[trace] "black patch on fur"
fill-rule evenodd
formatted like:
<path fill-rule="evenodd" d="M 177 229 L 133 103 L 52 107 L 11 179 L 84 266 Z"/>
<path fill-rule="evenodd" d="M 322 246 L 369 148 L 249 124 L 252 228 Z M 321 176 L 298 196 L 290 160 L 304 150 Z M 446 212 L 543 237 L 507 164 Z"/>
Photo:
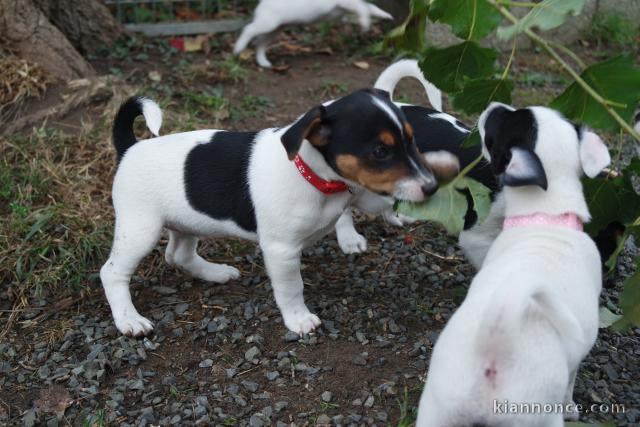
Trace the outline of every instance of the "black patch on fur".
<path fill-rule="evenodd" d="M 123 103 L 119 109 L 114 120 L 112 131 L 112 139 L 116 150 L 118 163 L 124 155 L 127 150 L 137 142 L 133 129 L 134 119 L 142 114 L 142 108 L 141 97 L 136 96 L 130 98 Z"/>
<path fill-rule="evenodd" d="M 195 146 L 188 155 L 185 162 L 185 189 L 188 201 L 195 210 L 218 220 L 232 220 L 243 229 L 250 232 L 255 232 L 257 228 L 254 206 L 250 195 L 247 176 L 250 156 L 254 143 L 256 132 L 233 132 L 219 131 L 214 134 L 209 142 Z"/>
<path fill-rule="evenodd" d="M 502 174 L 511 159 L 511 148 L 518 147 L 534 153 L 535 145 L 537 137 L 537 123 L 534 115 L 532 111 L 526 108 L 513 111 L 500 106 L 493 109 L 489 114 L 485 122 L 485 137 L 484 142 L 491 156 L 491 166 L 495 174 Z"/>

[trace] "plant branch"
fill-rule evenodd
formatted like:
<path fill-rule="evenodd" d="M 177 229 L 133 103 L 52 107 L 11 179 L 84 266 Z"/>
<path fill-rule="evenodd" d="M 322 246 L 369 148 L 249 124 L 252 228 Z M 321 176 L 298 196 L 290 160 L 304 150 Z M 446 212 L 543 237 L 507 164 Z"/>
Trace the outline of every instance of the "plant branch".
<path fill-rule="evenodd" d="M 497 0 L 497 3 L 501 5 L 516 7 L 538 8 L 540 5 L 539 3 L 527 2 L 514 1 L 506 0 Z"/>
<path fill-rule="evenodd" d="M 523 31 L 527 36 L 535 42 L 551 56 L 576 82 L 588 94 L 606 110 L 608 114 L 612 116 L 617 123 L 634 138 L 640 142 L 640 136 L 612 107 L 612 102 L 605 99 L 590 86 L 556 51 L 552 46 L 551 43 L 528 28 Z M 519 20 L 496 0 L 490 0 L 490 3 L 505 17 L 514 24 L 518 24 Z"/>
<path fill-rule="evenodd" d="M 453 180 L 451 183 L 452 185 L 456 183 L 462 178 L 466 176 L 483 158 L 483 154 L 481 154 L 475 159 L 461 171 L 458 174 Z"/>
<path fill-rule="evenodd" d="M 561 50 L 573 59 L 579 67 L 583 70 L 587 68 L 587 64 L 579 58 L 577 54 L 575 54 L 572 50 L 560 43 L 549 40 L 547 40 L 547 42 L 557 49 Z"/>

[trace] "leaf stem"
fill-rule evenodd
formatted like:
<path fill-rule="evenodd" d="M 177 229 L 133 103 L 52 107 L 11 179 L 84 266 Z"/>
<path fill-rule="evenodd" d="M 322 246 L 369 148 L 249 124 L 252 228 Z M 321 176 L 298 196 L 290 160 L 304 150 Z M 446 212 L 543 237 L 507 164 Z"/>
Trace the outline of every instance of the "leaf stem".
<path fill-rule="evenodd" d="M 579 58 L 577 54 L 575 54 L 572 50 L 560 43 L 554 41 L 548 40 L 547 41 L 548 43 L 554 47 L 562 51 L 571 57 L 582 70 L 586 69 L 587 67 L 586 63 Z"/>
<path fill-rule="evenodd" d="M 547 40 L 535 33 L 528 28 L 523 31 L 528 37 L 538 44 L 566 71 L 584 91 L 588 93 L 595 101 L 599 103 L 616 122 L 636 140 L 640 141 L 640 135 L 611 107 L 612 102 L 605 99 L 590 86 L 556 51 Z M 494 7 L 513 24 L 517 24 L 519 20 L 505 8 L 498 3 L 499 0 L 489 0 Z"/>
<path fill-rule="evenodd" d="M 458 174 L 452 181 L 451 183 L 452 185 L 467 175 L 483 158 L 483 154 L 481 154 L 475 159 L 461 171 Z"/>
<path fill-rule="evenodd" d="M 523 7 L 534 8 L 541 7 L 540 3 L 528 2 L 513 1 L 507 0 L 497 0 L 497 3 L 501 5 L 517 7 Z"/>

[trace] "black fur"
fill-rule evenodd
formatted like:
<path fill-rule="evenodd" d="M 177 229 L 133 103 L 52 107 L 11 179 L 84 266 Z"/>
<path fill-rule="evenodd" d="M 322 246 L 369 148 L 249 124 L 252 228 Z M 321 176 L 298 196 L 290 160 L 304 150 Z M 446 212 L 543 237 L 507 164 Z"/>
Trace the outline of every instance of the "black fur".
<path fill-rule="evenodd" d="M 229 132 L 221 131 L 215 133 L 209 142 L 195 146 L 188 155 L 185 162 L 185 188 L 188 201 L 195 210 L 218 220 L 232 220 L 243 229 L 250 232 L 255 232 L 257 228 L 254 207 L 249 190 L 247 173 L 249 165 L 249 160 L 254 144 L 256 132 Z"/>
<path fill-rule="evenodd" d="M 510 150 L 514 147 L 518 147 L 529 151 L 534 152 L 537 135 L 537 124 L 533 112 L 526 108 L 513 111 L 500 106 L 493 109 L 489 114 L 485 122 L 485 137 L 484 142 L 491 156 L 491 164 L 492 168 L 496 174 L 502 174 L 511 159 Z"/>
<path fill-rule="evenodd" d="M 117 161 L 119 162 L 129 148 L 137 142 L 133 129 L 133 124 L 136 117 L 142 115 L 142 108 L 141 97 L 136 96 L 130 98 L 122 104 L 117 113 L 113 123 L 112 133 L 113 143 L 117 153 Z"/>

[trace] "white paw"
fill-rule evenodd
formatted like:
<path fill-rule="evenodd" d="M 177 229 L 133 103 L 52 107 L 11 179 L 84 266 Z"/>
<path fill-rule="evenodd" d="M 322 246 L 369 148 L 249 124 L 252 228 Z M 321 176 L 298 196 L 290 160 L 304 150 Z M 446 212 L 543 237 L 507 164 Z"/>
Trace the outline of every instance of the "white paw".
<path fill-rule="evenodd" d="M 575 421 L 579 421 L 580 417 L 580 413 L 576 410 L 576 406 L 575 402 L 572 400 L 564 405 L 567 408 L 571 408 L 572 410 L 568 412 L 564 412 L 563 415 L 564 420 L 567 421 L 571 422 Z"/>
<path fill-rule="evenodd" d="M 343 253 L 347 254 L 362 253 L 366 251 L 367 247 L 367 241 L 365 237 L 358 233 L 354 230 L 346 235 L 342 233 L 338 235 L 338 243 Z"/>
<path fill-rule="evenodd" d="M 115 324 L 117 328 L 123 335 L 132 336 L 138 336 L 145 335 L 153 330 L 153 323 L 136 312 L 128 314 L 114 317 Z"/>
<path fill-rule="evenodd" d="M 293 311 L 286 313 L 283 312 L 283 317 L 285 325 L 288 329 L 302 336 L 303 335 L 311 332 L 321 325 L 321 320 L 314 314 L 310 312 L 305 307 L 304 310 L 297 311 Z"/>
<path fill-rule="evenodd" d="M 272 63 L 268 60 L 265 58 L 257 58 L 257 62 L 260 67 L 269 69 L 272 68 Z"/>
<path fill-rule="evenodd" d="M 204 268 L 198 276 L 205 281 L 209 281 L 219 283 L 225 283 L 230 280 L 234 279 L 238 279 L 240 276 L 240 271 L 235 268 L 225 264 L 215 264 L 211 263 Z"/>

